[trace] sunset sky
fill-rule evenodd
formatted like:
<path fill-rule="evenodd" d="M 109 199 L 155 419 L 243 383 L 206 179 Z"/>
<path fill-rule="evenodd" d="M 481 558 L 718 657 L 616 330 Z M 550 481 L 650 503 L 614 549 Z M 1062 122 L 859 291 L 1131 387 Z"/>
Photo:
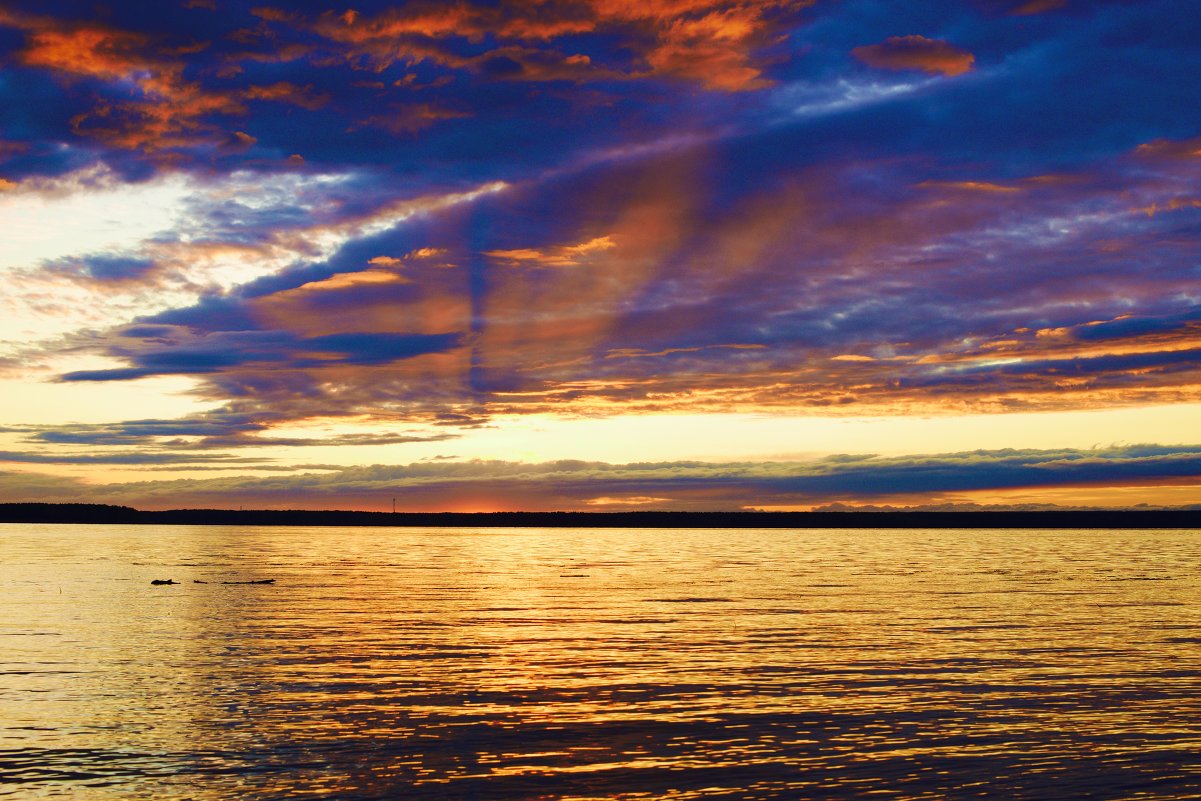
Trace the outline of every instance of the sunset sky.
<path fill-rule="evenodd" d="M 855 0 L 553 0 L 267 5 L 209 0 L 92 3 L 0 2 L 0 501 L 85 501 L 139 506 L 388 509 L 437 510 L 803 509 L 830 504 L 1188 505 L 1201 501 L 1201 5 L 1170 0 L 953 0 L 907 3 Z"/>

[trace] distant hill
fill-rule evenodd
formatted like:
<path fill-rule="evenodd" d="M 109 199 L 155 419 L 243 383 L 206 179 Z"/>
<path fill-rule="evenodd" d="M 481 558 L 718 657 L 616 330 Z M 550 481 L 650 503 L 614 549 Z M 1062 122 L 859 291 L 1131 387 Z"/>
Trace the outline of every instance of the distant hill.
<path fill-rule="evenodd" d="M 180 509 L 161 511 L 144 511 L 122 506 L 91 504 L 0 503 L 0 523 L 147 524 L 166 525 L 254 525 L 460 527 L 580 527 L 681 528 L 1195 528 L 1201 529 L 1201 510 L 1105 510 L 925 511 L 701 512 L 656 511 L 604 512 L 395 513 L 350 511 Z"/>

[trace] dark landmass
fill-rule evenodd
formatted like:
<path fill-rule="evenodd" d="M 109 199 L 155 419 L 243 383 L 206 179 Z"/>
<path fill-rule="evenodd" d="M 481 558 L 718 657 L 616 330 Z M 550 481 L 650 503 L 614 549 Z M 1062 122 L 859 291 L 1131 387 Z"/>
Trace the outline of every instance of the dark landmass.
<path fill-rule="evenodd" d="M 129 507 L 93 504 L 0 503 L 0 523 L 32 523 L 202 525 L 474 527 L 783 528 L 1201 528 L 1201 510 L 940 511 L 694 512 L 666 511 L 594 512 L 399 513 L 347 511 L 187 509 L 143 512 Z"/>

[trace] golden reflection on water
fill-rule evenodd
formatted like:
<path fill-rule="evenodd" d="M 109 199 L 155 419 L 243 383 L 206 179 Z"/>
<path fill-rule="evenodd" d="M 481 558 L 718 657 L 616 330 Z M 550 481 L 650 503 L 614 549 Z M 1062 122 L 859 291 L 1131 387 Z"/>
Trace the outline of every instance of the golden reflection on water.
<path fill-rule="evenodd" d="M 89 799 L 464 798 L 642 799 L 867 797 L 922 798 L 1201 797 L 1201 532 L 993 531 L 454 530 L 55 526 L 0 525 L 0 797 Z M 150 586 L 155 578 L 174 578 L 178 586 Z M 274 585 L 220 584 L 268 578 Z"/>

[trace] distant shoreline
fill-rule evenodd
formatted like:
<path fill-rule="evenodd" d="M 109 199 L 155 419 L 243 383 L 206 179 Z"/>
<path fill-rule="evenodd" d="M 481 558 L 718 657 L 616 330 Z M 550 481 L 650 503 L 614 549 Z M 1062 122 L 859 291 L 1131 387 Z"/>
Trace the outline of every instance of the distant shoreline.
<path fill-rule="evenodd" d="M 1080 528 L 1109 529 L 1152 528 L 1201 528 L 1201 510 L 977 511 L 684 512 L 680 511 L 432 513 L 339 511 L 186 509 L 144 512 L 130 507 L 93 504 L 0 503 L 0 523 L 65 523 L 76 524 L 324 526 L 654 528 Z"/>

